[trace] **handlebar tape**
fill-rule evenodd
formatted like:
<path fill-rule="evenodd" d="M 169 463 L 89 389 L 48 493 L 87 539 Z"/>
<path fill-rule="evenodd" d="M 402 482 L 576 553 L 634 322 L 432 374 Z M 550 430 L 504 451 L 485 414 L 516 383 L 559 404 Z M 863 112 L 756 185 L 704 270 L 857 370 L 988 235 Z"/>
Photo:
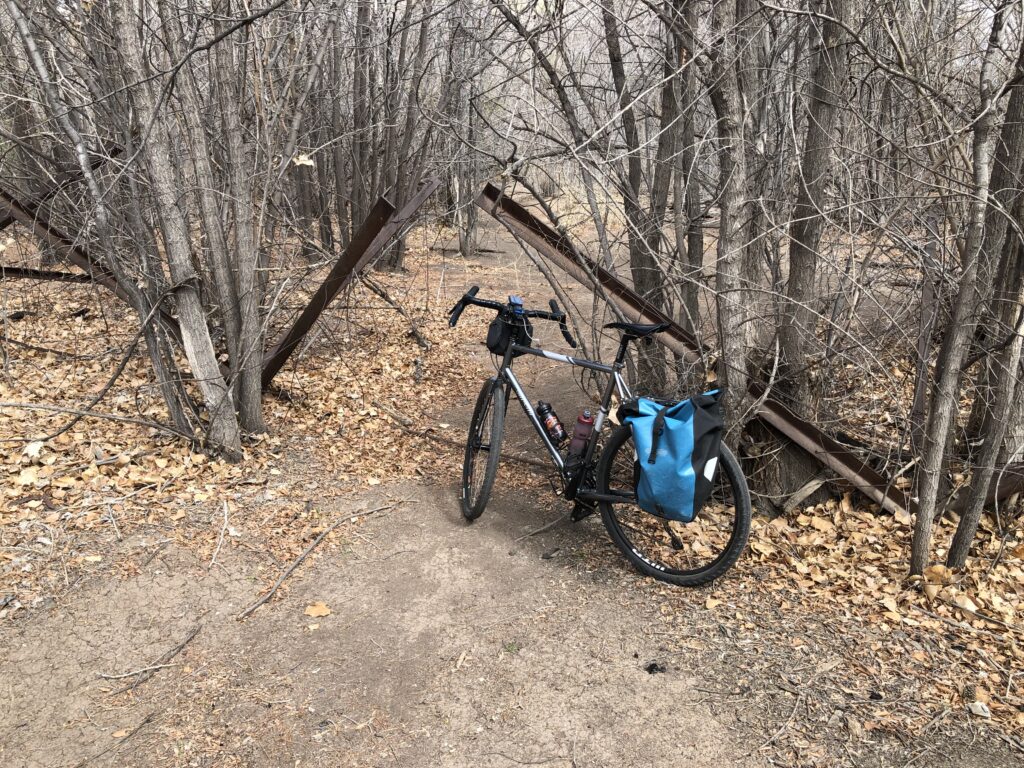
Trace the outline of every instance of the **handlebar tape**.
<path fill-rule="evenodd" d="M 553 314 L 557 316 L 560 329 L 564 339 L 571 348 L 577 348 L 577 343 L 569 331 L 567 326 L 565 313 L 561 312 L 555 299 L 549 300 L 549 306 Z"/>
<path fill-rule="evenodd" d="M 479 286 L 473 285 L 456 304 L 450 312 L 449 327 L 455 327 L 466 305 L 466 300 L 474 298 L 479 291 Z"/>

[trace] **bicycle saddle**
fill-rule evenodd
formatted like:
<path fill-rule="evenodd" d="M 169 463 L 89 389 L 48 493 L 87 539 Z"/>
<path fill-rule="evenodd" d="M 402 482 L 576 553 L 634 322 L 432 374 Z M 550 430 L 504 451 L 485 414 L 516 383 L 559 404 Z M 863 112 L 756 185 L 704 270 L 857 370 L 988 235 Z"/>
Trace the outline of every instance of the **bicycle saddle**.
<path fill-rule="evenodd" d="M 603 325 L 607 329 L 623 330 L 625 336 L 629 338 L 643 338 L 670 328 L 670 323 L 662 323 L 650 324 L 634 323 L 614 322 Z"/>

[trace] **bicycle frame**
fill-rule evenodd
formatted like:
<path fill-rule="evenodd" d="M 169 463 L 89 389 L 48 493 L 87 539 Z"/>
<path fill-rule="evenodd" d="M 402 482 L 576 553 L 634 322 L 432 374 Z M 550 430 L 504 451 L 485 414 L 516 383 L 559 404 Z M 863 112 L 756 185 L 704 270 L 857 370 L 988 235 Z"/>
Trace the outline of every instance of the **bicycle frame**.
<path fill-rule="evenodd" d="M 624 366 L 624 361 L 627 343 L 623 340 L 614 364 L 608 365 L 594 361 L 576 358 L 537 348 L 510 344 L 504 356 L 497 375 L 515 395 L 528 419 L 547 450 L 562 479 L 564 496 L 571 500 L 575 498 L 586 473 L 583 469 L 573 479 L 567 476 L 564 461 L 540 420 L 529 398 L 511 368 L 514 357 L 518 355 L 531 355 L 607 374 L 608 379 L 604 389 L 592 431 L 584 452 L 582 467 L 589 467 L 592 463 L 599 436 L 608 416 L 612 396 L 616 391 L 621 401 L 631 398 L 631 393 L 620 372 Z M 587 500 L 602 500 L 590 489 L 579 493 L 579 498 Z"/>

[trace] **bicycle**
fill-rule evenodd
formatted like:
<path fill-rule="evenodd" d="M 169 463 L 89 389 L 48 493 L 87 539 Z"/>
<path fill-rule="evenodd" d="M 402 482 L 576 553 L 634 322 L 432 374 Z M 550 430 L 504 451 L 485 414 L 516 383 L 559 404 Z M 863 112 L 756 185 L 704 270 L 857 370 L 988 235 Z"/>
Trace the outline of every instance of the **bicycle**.
<path fill-rule="evenodd" d="M 464 517 L 471 522 L 480 516 L 489 500 L 498 468 L 508 402 L 513 393 L 545 447 L 561 482 L 561 496 L 575 503 L 571 519 L 578 521 L 598 510 L 612 541 L 638 571 L 661 581 L 682 586 L 704 585 L 723 575 L 738 559 L 749 535 L 751 504 L 748 487 L 736 457 L 723 443 L 711 495 L 692 523 L 681 523 L 654 516 L 637 506 L 635 490 L 639 469 L 629 425 L 619 425 L 599 450 L 598 445 L 614 393 L 623 403 L 633 396 L 622 376 L 629 342 L 647 340 L 670 325 L 614 322 L 603 327 L 623 332 L 613 365 L 573 357 L 533 347 L 531 318 L 557 322 L 569 347 L 578 347 L 567 327 L 565 315 L 552 298 L 549 311 L 526 309 L 516 296 L 503 303 L 475 298 L 480 288 L 473 285 L 450 311 L 449 325 L 454 328 L 466 306 L 477 306 L 497 312 L 488 333 L 488 347 L 500 351 L 501 361 L 496 374 L 484 383 L 472 414 L 463 467 L 461 506 Z M 512 369 L 514 359 L 523 355 L 536 356 L 609 375 L 581 461 L 568 462 L 550 436 Z"/>

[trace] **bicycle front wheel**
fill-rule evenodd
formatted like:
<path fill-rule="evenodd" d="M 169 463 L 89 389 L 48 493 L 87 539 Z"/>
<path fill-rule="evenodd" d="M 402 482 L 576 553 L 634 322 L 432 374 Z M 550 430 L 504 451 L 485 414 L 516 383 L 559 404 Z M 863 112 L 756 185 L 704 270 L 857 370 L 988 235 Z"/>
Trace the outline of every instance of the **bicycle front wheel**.
<path fill-rule="evenodd" d="M 613 433 L 602 455 L 598 470 L 597 484 L 599 493 L 621 497 L 623 502 L 602 501 L 600 505 L 603 522 L 614 543 L 640 572 L 662 581 L 682 586 L 696 586 L 708 583 L 724 574 L 738 559 L 748 539 L 751 516 L 751 502 L 747 485 L 737 460 L 727 446 L 723 444 L 711 495 L 693 520 L 688 523 L 667 520 L 644 511 L 636 503 L 635 486 L 639 471 L 631 428 L 624 424 Z"/>
<path fill-rule="evenodd" d="M 481 515 L 489 499 L 498 467 L 505 415 L 505 395 L 501 382 L 495 378 L 491 378 L 482 386 L 471 420 L 464 461 L 461 504 L 462 513 L 466 519 L 472 521 Z"/>

